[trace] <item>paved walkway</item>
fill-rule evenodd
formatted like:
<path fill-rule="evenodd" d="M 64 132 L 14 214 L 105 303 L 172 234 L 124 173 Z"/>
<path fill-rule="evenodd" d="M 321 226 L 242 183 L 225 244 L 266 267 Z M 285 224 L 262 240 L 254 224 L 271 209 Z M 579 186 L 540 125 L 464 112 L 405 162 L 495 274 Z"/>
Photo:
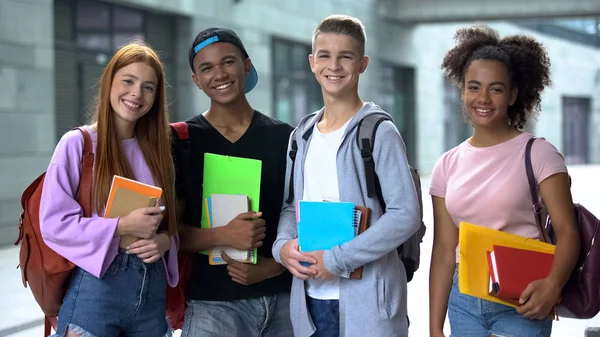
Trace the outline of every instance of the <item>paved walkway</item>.
<path fill-rule="evenodd" d="M 43 316 L 28 289 L 23 287 L 20 277 L 20 272 L 16 267 L 18 263 L 18 247 L 1 247 L 0 255 L 0 299 L 0 337 L 6 336 L 17 337 L 40 337 L 43 333 Z M 411 320 L 410 336 L 428 336 L 428 272 L 433 229 L 431 203 L 427 193 L 429 181 L 426 177 L 423 181 L 424 208 L 426 216 L 425 221 L 428 226 L 428 230 L 422 248 L 422 264 L 413 281 L 409 283 L 409 312 Z M 596 215 L 600 216 L 600 200 L 597 196 L 597 191 L 600 191 L 600 166 L 569 167 L 573 180 L 572 190 L 575 202 L 580 202 Z M 584 320 L 562 319 L 554 324 L 552 336 L 572 336 L 583 337 L 587 326 L 600 326 L 600 315 L 590 320 Z"/>

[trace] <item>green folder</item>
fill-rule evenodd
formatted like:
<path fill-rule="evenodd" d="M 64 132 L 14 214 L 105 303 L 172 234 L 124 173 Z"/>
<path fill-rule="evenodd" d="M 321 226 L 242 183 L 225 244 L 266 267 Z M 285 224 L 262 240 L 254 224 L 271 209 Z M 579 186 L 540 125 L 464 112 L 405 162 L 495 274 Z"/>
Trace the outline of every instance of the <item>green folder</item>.
<path fill-rule="evenodd" d="M 202 194 L 203 202 L 213 194 L 242 194 L 248 196 L 250 203 L 250 210 L 257 212 L 259 211 L 262 162 L 260 160 L 229 156 L 205 153 L 204 158 L 203 189 Z M 209 228 L 208 216 L 207 212 L 202 212 L 201 228 Z M 258 250 L 254 249 L 254 263 L 256 263 Z M 208 256 L 208 250 L 200 252 Z"/>

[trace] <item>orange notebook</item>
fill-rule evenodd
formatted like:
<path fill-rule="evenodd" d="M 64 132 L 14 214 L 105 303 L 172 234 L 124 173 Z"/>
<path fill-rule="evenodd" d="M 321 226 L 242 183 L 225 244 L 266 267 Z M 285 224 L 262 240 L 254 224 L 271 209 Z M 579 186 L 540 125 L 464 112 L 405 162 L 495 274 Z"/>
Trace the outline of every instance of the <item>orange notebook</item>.
<path fill-rule="evenodd" d="M 368 229 L 369 225 L 370 208 L 362 206 L 355 206 L 355 210 L 361 212 L 360 219 L 358 226 L 357 235 L 361 234 Z M 362 279 L 363 266 L 362 265 L 349 274 L 349 279 Z"/>
<path fill-rule="evenodd" d="M 115 175 L 112 182 L 105 210 L 104 218 L 113 218 L 122 217 L 139 208 L 158 206 L 162 193 L 162 189 L 158 187 L 146 184 L 130 179 Z M 120 237 L 120 247 L 125 248 L 139 239 L 133 236 L 125 235 Z"/>

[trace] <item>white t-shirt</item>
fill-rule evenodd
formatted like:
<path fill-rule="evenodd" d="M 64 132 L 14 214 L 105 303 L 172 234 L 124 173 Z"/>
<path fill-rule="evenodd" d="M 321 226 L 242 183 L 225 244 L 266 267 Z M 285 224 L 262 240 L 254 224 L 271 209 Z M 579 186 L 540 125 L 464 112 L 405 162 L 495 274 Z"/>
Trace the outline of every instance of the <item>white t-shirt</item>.
<path fill-rule="evenodd" d="M 332 132 L 324 134 L 320 132 L 316 124 L 315 124 L 312 137 L 307 153 L 304 166 L 304 185 L 303 200 L 310 201 L 339 201 L 339 196 L 337 166 L 336 162 L 338 150 L 342 140 L 345 131 L 351 119 L 340 128 Z M 324 281 L 309 279 L 305 283 L 307 295 L 312 298 L 324 300 L 339 299 L 339 278 L 335 278 L 334 280 Z"/>

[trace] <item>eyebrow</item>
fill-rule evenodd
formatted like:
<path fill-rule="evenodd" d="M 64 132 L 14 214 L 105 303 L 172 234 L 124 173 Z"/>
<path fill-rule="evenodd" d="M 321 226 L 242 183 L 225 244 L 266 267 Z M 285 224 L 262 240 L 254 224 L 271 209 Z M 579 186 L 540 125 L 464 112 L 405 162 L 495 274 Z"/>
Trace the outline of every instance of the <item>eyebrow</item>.
<path fill-rule="evenodd" d="M 236 58 L 234 53 L 230 53 L 222 57 L 221 60 L 222 61 L 229 59 L 234 59 Z M 210 62 L 203 62 L 198 65 L 198 69 L 199 69 L 204 66 L 210 65 L 212 63 Z"/>
<path fill-rule="evenodd" d="M 355 56 L 356 54 L 351 50 L 345 50 L 340 52 L 340 55 L 348 55 Z M 330 54 L 330 52 L 329 50 L 321 49 L 322 50 L 318 50 L 316 54 L 318 55 L 321 54 Z"/>
<path fill-rule="evenodd" d="M 492 86 L 495 85 L 500 85 L 506 87 L 506 85 L 505 83 L 500 81 L 495 81 L 497 82 L 492 82 L 488 85 Z M 466 83 L 471 84 L 475 84 L 480 85 L 482 84 L 478 81 L 474 80 L 471 80 Z"/>
<path fill-rule="evenodd" d="M 125 76 L 133 78 L 137 80 L 138 80 L 140 79 L 136 76 L 131 74 L 126 74 L 122 75 Z M 144 83 L 148 84 L 152 84 L 156 86 L 156 83 L 153 81 L 145 81 Z"/>

